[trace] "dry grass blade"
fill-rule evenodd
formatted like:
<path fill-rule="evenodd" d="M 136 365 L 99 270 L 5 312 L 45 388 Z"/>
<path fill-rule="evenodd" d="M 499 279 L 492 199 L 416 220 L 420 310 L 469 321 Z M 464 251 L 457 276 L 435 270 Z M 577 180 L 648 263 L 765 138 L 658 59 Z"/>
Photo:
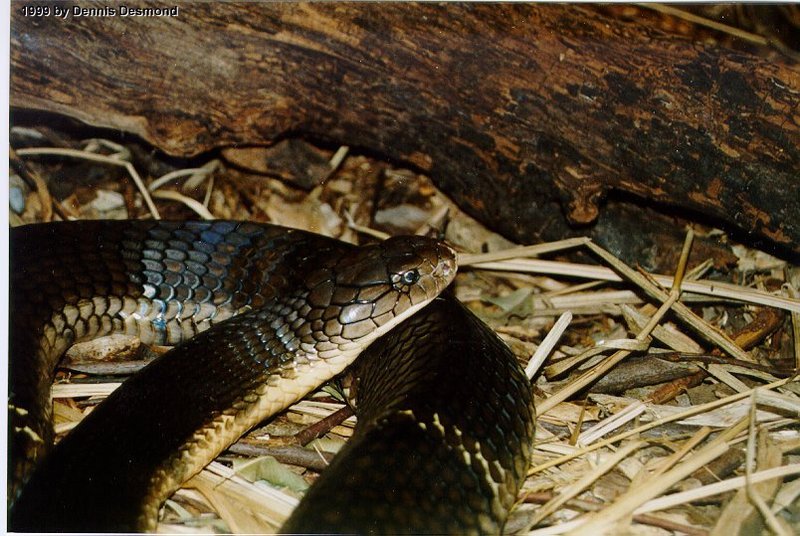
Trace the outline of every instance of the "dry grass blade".
<path fill-rule="evenodd" d="M 624 279 L 612 270 L 601 266 L 536 259 L 515 259 L 497 262 L 486 262 L 470 265 L 470 268 L 513 272 L 558 275 L 568 277 L 574 277 L 614 282 L 620 282 Z M 794 312 L 800 312 L 800 300 L 772 294 L 723 282 L 697 280 L 695 281 L 685 281 L 682 286 L 683 292 L 689 292 L 722 299 L 727 299 L 771 307 Z M 651 276 L 660 286 L 671 287 L 673 280 L 671 276 L 655 274 Z M 587 241 L 587 247 L 592 247 L 593 243 Z"/>
<path fill-rule="evenodd" d="M 678 352 L 699 354 L 702 353 L 703 348 L 690 338 L 669 325 L 659 325 L 654 328 L 652 332 L 653 337 L 664 343 L 670 348 Z M 648 316 L 629 306 L 624 303 L 621 307 L 622 314 L 629 325 L 632 331 L 638 331 L 644 328 L 648 320 Z"/>
<path fill-rule="evenodd" d="M 757 390 L 755 393 L 756 400 L 758 404 L 780 409 L 786 412 L 792 413 L 796 416 L 800 417 L 800 398 L 795 395 L 786 395 L 766 390 Z"/>
<path fill-rule="evenodd" d="M 589 348 L 577 355 L 559 361 L 545 368 L 548 379 L 557 377 L 575 367 L 595 356 L 608 350 L 621 350 L 629 352 L 642 351 L 646 351 L 650 344 L 649 338 L 642 341 L 635 339 L 617 339 L 598 342 L 596 346 Z"/>
<path fill-rule="evenodd" d="M 173 180 L 184 177 L 191 177 L 189 178 L 200 176 L 204 178 L 212 172 L 213 172 L 213 168 L 200 167 L 202 168 L 188 168 L 175 170 L 165 174 L 151 182 L 147 189 L 151 192 L 154 192 L 166 184 Z"/>
<path fill-rule="evenodd" d="M 682 287 L 685 292 L 697 293 L 712 297 L 735 300 L 740 302 L 766 306 L 793 312 L 800 312 L 800 300 L 783 297 L 757 290 L 723 282 L 698 280 L 696 281 L 685 281 Z M 661 285 L 668 286 L 670 282 L 668 277 L 656 275 L 654 279 Z"/>
<path fill-rule="evenodd" d="M 622 350 L 615 353 L 607 359 L 571 382 L 557 393 L 545 400 L 540 406 L 541 413 L 545 413 L 549 409 L 583 389 L 610 370 L 632 352 L 626 350 Z M 636 337 L 637 341 L 644 342 L 661 319 L 677 302 L 681 291 L 680 286 L 685 272 L 686 264 L 693 237 L 691 230 L 687 235 L 679 262 L 674 280 L 675 285 L 658 310 Z M 605 252 L 604 258 L 622 271 L 638 284 L 652 285 L 641 276 L 633 271 L 616 258 Z M 593 250 L 596 246 L 589 241 L 587 245 Z M 659 295 L 663 294 L 659 289 Z"/>
<path fill-rule="evenodd" d="M 31 182 L 37 193 L 40 203 L 42 212 L 41 217 L 42 221 L 47 222 L 52 221 L 53 212 L 53 208 L 59 206 L 50 194 L 46 183 L 39 174 L 29 169 L 20 161 L 16 157 L 17 154 L 13 148 L 9 148 L 9 156 L 13 163 L 17 159 L 19 167 L 24 168 L 24 172 L 21 168 L 18 171 L 20 175 L 26 178 Z"/>
<path fill-rule="evenodd" d="M 631 489 L 601 511 L 597 513 L 585 516 L 584 521 L 578 528 L 569 533 L 575 536 L 591 536 L 604 533 L 606 529 L 622 518 L 633 514 L 642 504 L 667 490 L 672 486 L 725 453 L 729 447 L 727 443 L 728 434 L 723 434 L 716 439 L 674 468 L 646 482 L 635 489 Z"/>
<path fill-rule="evenodd" d="M 728 372 L 724 366 L 714 364 L 710 364 L 706 366 L 700 366 L 703 368 L 712 376 L 716 378 L 721 382 L 727 385 L 737 392 L 744 392 L 748 390 L 748 386 L 743 382 Z"/>
<path fill-rule="evenodd" d="M 134 182 L 141 194 L 151 214 L 154 219 L 161 219 L 158 211 L 144 183 L 133 165 L 129 162 L 117 158 L 79 150 L 60 148 L 30 148 L 17 150 L 17 154 L 21 156 L 34 156 L 38 155 L 63 156 L 77 158 L 117 166 L 124 167 Z"/>
<path fill-rule="evenodd" d="M 757 45 L 764 46 L 769 45 L 768 41 L 764 37 L 703 17 L 666 5 L 658 3 L 636 3 L 637 6 L 655 11 L 678 18 L 718 31 L 725 33 Z"/>
<path fill-rule="evenodd" d="M 745 476 L 740 476 L 686 491 L 674 493 L 648 501 L 634 511 L 634 516 L 656 511 L 664 510 L 692 502 L 706 499 L 724 493 L 741 489 L 745 484 Z M 757 483 L 779 478 L 800 474 L 800 464 L 793 464 L 753 473 L 750 482 Z M 546 528 L 529 532 L 528 536 L 539 536 L 565 534 L 583 524 L 583 519 L 578 519 Z"/>
<path fill-rule="evenodd" d="M 717 408 L 729 405 L 749 397 L 754 392 L 771 390 L 782 386 L 790 382 L 791 378 L 786 378 L 764 386 L 756 387 L 744 393 L 739 393 L 710 402 L 704 404 L 696 405 L 668 416 L 640 426 L 594 444 L 588 447 L 581 448 L 553 460 L 538 465 L 531 468 L 528 474 L 533 475 L 549 468 L 562 464 L 599 448 L 611 445 L 628 438 L 669 423 L 683 420 L 692 416 L 704 413 Z"/>
<path fill-rule="evenodd" d="M 216 158 L 207 162 L 200 167 L 202 171 L 194 174 L 187 178 L 183 185 L 183 191 L 189 191 L 199 187 L 202 183 L 206 181 L 209 183 L 209 187 L 213 184 L 214 176 L 214 172 L 222 166 L 221 161 Z"/>
<path fill-rule="evenodd" d="M 431 232 L 435 232 L 441 229 L 442 224 L 446 219 L 448 212 L 449 214 L 450 206 L 444 205 L 428 218 L 426 222 L 417 228 L 413 233 L 414 235 L 423 236 L 431 236 Z"/>
<path fill-rule="evenodd" d="M 778 513 L 800 500 L 800 479 L 795 479 L 783 485 L 781 489 L 776 495 L 775 499 L 773 502 L 772 513 Z M 750 481 L 753 482 L 754 477 L 759 473 L 750 474 Z"/>
<path fill-rule="evenodd" d="M 464 266 L 479 265 L 485 263 L 517 258 L 535 256 L 547 253 L 568 249 L 587 244 L 591 239 L 584 237 L 580 237 L 545 243 L 529 246 L 524 246 L 486 253 L 478 254 L 471 254 L 465 253 L 459 255 L 459 265 Z"/>
<path fill-rule="evenodd" d="M 349 212 L 345 212 L 345 217 L 347 221 L 348 228 L 360 233 L 382 240 L 388 239 L 391 235 L 387 233 L 374 229 L 370 227 L 357 224 Z"/>
<path fill-rule="evenodd" d="M 744 524 L 758 512 L 772 532 L 782 536 L 787 533 L 784 528 L 765 503 L 762 495 L 767 496 L 772 496 L 778 491 L 779 481 L 769 481 L 757 484 L 753 483 L 751 478 L 757 464 L 759 469 L 768 469 L 780 466 L 782 461 L 782 453 L 775 445 L 770 443 L 766 431 L 759 433 L 757 439 L 756 426 L 756 407 L 757 393 L 752 393 L 751 400 L 748 434 L 746 450 L 745 477 L 745 485 L 726 506 L 711 534 L 719 536 L 735 531 Z"/>
<path fill-rule="evenodd" d="M 202 471 L 186 483 L 184 487 L 192 487 L 201 492 L 218 511 L 235 533 L 267 533 L 274 532 L 288 517 L 299 501 L 277 490 L 256 485 L 239 476 L 231 469 L 213 461 Z"/>
<path fill-rule="evenodd" d="M 621 461 L 646 444 L 644 441 L 635 441 L 625 445 L 580 479 L 566 487 L 555 497 L 542 506 L 530 520 L 528 524 L 524 530 L 528 530 L 545 519 L 568 501 L 582 492 L 603 475 L 614 468 Z"/>
<path fill-rule="evenodd" d="M 739 476 L 683 492 L 678 492 L 648 501 L 640 507 L 636 509 L 634 513 L 639 514 L 672 508 L 679 505 L 701 500 L 731 491 L 740 489 L 746 485 L 746 476 Z M 751 474 L 749 479 L 751 483 L 757 483 L 779 478 L 800 474 L 800 463 L 782 466 L 762 471 L 758 471 Z"/>
<path fill-rule="evenodd" d="M 194 199 L 175 191 L 168 190 L 164 191 L 158 190 L 153 192 L 152 193 L 153 197 L 172 200 L 180 202 L 187 206 L 202 218 L 206 220 L 213 220 L 215 218 L 203 204 Z"/>
<path fill-rule="evenodd" d="M 712 430 L 708 427 L 704 427 L 699 430 L 688 440 L 683 443 L 680 448 L 671 455 L 661 460 L 650 476 L 653 477 L 660 475 L 671 468 L 687 455 L 693 449 L 707 438 L 710 434 Z"/>
<path fill-rule="evenodd" d="M 718 346 L 734 358 L 744 361 L 752 361 L 751 357 L 734 343 L 730 338 L 700 318 L 685 305 L 677 301 L 677 296 L 671 296 L 653 284 L 645 277 L 628 267 L 618 259 L 600 247 L 590 242 L 587 246 L 645 292 L 651 297 L 663 303 L 672 302 L 670 306 L 675 314 L 701 337 Z"/>
<path fill-rule="evenodd" d="M 335 172 L 342 164 L 347 156 L 349 152 L 349 146 L 340 146 L 331 158 L 329 162 L 330 170 L 329 175 Z"/>
<path fill-rule="evenodd" d="M 110 382 L 106 383 L 85 383 L 81 384 L 71 383 L 66 383 L 56 384 L 52 386 L 51 393 L 51 398 L 69 398 L 99 396 L 106 397 L 120 386 L 122 382 Z"/>
<path fill-rule="evenodd" d="M 610 417 L 598 423 L 594 426 L 582 432 L 578 438 L 577 443 L 580 445 L 589 445 L 600 438 L 617 429 L 623 426 L 640 415 L 647 409 L 645 404 L 639 401 L 636 401 Z"/>
<path fill-rule="evenodd" d="M 792 329 L 792 334 L 795 362 L 795 371 L 800 372 L 800 312 L 796 311 L 791 311 Z M 783 288 L 784 292 L 788 294 L 790 298 L 797 299 L 799 294 L 796 288 L 790 284 L 786 283 Z"/>
<path fill-rule="evenodd" d="M 564 312 L 559 318 L 537 349 L 525 368 L 525 372 L 528 378 L 532 379 L 541 366 L 544 361 L 550 354 L 560 338 L 572 320 L 572 314 L 569 312 Z"/>

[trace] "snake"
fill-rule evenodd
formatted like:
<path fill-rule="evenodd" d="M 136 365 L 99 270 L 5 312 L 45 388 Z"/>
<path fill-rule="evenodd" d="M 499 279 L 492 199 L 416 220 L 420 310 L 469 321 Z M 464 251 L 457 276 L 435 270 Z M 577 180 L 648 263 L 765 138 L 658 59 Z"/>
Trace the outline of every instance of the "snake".
<path fill-rule="evenodd" d="M 530 386 L 514 356 L 496 334 L 446 291 L 457 270 L 456 252 L 444 242 L 419 236 L 394 237 L 373 245 L 356 246 L 308 232 L 262 223 L 227 221 L 102 221 L 97 220 L 25 225 L 10 230 L 9 528 L 16 531 L 154 532 L 162 503 L 184 483 L 251 428 L 299 400 L 353 364 L 358 422 L 354 434 L 280 529 L 285 533 L 417 533 L 488 534 L 501 532 L 526 473 L 532 447 L 534 411 Z M 60 358 L 72 344 L 116 332 L 136 336 L 144 343 L 173 346 L 117 388 L 55 446 L 49 393 Z"/>

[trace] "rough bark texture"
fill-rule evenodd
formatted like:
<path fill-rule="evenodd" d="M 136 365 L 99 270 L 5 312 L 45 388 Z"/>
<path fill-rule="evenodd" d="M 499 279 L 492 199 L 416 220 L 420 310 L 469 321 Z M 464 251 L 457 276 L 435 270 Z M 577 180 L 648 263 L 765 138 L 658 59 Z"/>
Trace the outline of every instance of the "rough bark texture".
<path fill-rule="evenodd" d="M 675 39 L 637 25 L 608 19 L 590 7 L 538 5 L 336 4 L 181 4 L 178 17 L 24 17 L 17 2 L 11 10 L 11 105 L 63 113 L 93 124 L 133 132 L 173 155 L 192 155 L 220 146 L 261 144 L 298 134 L 363 148 L 419 167 L 469 212 L 518 241 L 531 242 L 570 234 L 568 225 L 594 222 L 608 192 L 621 191 L 650 203 L 667 204 L 723 222 L 757 238 L 765 238 L 795 253 L 800 252 L 800 68 L 730 51 Z"/>

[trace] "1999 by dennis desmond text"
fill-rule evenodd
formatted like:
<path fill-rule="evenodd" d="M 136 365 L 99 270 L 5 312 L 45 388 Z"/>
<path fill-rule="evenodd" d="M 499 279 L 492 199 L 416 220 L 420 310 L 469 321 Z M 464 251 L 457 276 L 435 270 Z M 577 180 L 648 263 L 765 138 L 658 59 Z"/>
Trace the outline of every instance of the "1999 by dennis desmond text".
<path fill-rule="evenodd" d="M 53 4 L 51 5 L 27 5 L 21 8 L 22 15 L 26 17 L 57 17 L 66 19 L 70 17 L 179 17 L 180 6 L 162 7 L 133 7 L 121 5 L 98 7 L 66 6 Z"/>

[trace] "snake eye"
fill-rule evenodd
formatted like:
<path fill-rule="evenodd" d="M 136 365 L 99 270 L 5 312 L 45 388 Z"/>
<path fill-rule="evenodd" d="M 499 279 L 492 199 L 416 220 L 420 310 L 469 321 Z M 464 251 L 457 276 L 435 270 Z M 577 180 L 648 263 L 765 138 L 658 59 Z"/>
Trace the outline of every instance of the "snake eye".
<path fill-rule="evenodd" d="M 407 271 L 402 274 L 402 282 L 407 285 L 411 285 L 416 283 L 420 279 L 420 275 L 417 269 L 413 269 Z"/>

